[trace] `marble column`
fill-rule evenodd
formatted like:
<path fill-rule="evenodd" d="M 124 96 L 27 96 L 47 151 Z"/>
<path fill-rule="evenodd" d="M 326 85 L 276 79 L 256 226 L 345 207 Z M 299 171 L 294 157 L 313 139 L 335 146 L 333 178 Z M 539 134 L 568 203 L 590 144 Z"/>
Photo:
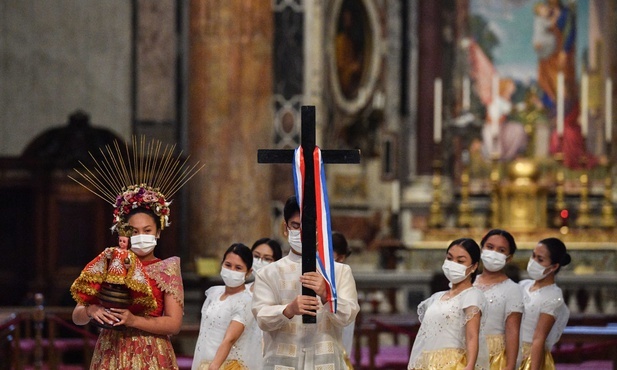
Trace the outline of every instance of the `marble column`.
<path fill-rule="evenodd" d="M 270 236 L 270 170 L 268 165 L 257 164 L 257 149 L 272 147 L 272 39 L 273 25 L 271 0 L 190 0 L 189 69 L 189 147 L 191 155 L 206 164 L 205 168 L 189 183 L 188 226 L 189 243 L 193 255 L 220 257 L 232 242 L 241 242 L 250 246 L 259 237 Z"/>

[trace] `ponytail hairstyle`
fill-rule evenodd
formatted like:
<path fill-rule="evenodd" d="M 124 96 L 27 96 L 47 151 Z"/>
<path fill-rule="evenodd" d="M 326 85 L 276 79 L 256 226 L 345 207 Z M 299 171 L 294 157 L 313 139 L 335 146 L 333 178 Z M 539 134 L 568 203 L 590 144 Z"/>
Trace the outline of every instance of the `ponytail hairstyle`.
<path fill-rule="evenodd" d="M 559 266 L 555 272 L 555 273 L 559 272 L 560 268 L 567 265 L 571 262 L 571 256 L 567 253 L 565 244 L 561 240 L 557 238 L 552 237 L 541 240 L 539 243 L 546 246 L 550 254 L 551 264 L 559 264 Z"/>

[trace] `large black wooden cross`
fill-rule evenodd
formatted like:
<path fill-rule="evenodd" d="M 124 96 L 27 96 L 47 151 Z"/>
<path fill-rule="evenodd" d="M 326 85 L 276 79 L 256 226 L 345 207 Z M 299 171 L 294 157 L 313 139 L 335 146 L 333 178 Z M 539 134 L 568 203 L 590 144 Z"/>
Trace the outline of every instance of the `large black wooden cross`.
<path fill-rule="evenodd" d="M 304 190 L 302 210 L 302 273 L 316 271 L 316 208 L 313 153 L 316 144 L 315 125 L 315 106 L 301 106 L 301 143 L 305 166 L 305 177 L 303 186 Z M 259 149 L 258 154 L 258 163 L 293 163 L 294 149 Z M 322 150 L 322 159 L 324 163 L 360 163 L 360 150 Z M 308 315 L 303 315 L 303 323 L 316 323 L 316 317 Z M 303 287 L 301 291 L 303 295 L 317 296 L 313 290 Z"/>

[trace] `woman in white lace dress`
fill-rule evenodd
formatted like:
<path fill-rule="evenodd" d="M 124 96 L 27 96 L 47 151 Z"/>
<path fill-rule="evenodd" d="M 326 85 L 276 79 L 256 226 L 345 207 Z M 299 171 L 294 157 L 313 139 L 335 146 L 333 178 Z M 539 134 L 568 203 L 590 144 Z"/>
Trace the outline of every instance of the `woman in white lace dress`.
<path fill-rule="evenodd" d="M 224 255 L 221 270 L 221 277 L 226 285 L 210 287 L 206 292 L 206 299 L 202 308 L 202 317 L 192 366 L 192 370 L 235 370 L 258 369 L 262 368 L 261 338 L 255 329 L 256 323 L 251 311 L 252 296 L 244 285 L 246 277 L 250 274 L 253 260 L 251 251 L 245 244 L 236 243 L 231 245 Z"/>
<path fill-rule="evenodd" d="M 555 365 L 551 353 L 552 346 L 559 340 L 569 318 L 569 311 L 564 301 L 561 289 L 555 283 L 555 276 L 562 267 L 567 265 L 572 261 L 563 242 L 556 238 L 548 238 L 540 241 L 534 249 L 527 267 L 527 271 L 532 280 L 524 280 L 519 283 L 523 289 L 524 305 L 524 313 L 521 326 L 522 355 L 521 370 L 555 370 Z"/>
<path fill-rule="evenodd" d="M 486 323 L 484 329 L 484 334 L 488 345 L 491 370 L 512 370 L 516 369 L 519 347 L 520 328 L 523 310 L 523 296 L 521 287 L 507 276 L 505 272 L 505 267 L 512 259 L 517 248 L 514 238 L 509 232 L 499 229 L 493 229 L 486 234 L 481 241 L 482 252 L 481 257 L 483 264 L 483 273 L 479 275 L 474 283 L 475 287 L 482 290 L 487 300 Z"/>
<path fill-rule="evenodd" d="M 472 285 L 480 259 L 480 248 L 476 242 L 468 238 L 454 240 L 448 247 L 442 270 L 452 285 L 448 291 L 437 292 L 418 306 L 418 313 L 421 324 L 419 331 L 412 348 L 408 369 L 439 370 L 457 370 L 488 369 L 488 350 L 484 341 L 480 340 L 481 332 L 486 304 L 486 300 L 482 292 Z"/>

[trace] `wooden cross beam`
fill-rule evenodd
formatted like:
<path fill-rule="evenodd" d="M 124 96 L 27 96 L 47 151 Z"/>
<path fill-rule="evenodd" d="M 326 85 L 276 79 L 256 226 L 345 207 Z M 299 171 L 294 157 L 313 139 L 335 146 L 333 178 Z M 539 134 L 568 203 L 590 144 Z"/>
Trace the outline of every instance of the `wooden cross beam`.
<path fill-rule="evenodd" d="M 313 152 L 316 145 L 315 122 L 315 106 L 301 106 L 301 143 L 305 166 L 305 177 L 303 186 L 304 190 L 302 210 L 302 273 L 316 271 L 316 202 L 314 172 Z M 258 154 L 258 163 L 289 163 L 293 165 L 294 149 L 259 149 Z M 322 159 L 324 163 L 360 163 L 360 150 L 322 150 Z M 316 323 L 316 317 L 308 315 L 303 315 L 303 323 Z M 303 287 L 301 291 L 303 295 L 317 296 L 313 290 Z"/>

